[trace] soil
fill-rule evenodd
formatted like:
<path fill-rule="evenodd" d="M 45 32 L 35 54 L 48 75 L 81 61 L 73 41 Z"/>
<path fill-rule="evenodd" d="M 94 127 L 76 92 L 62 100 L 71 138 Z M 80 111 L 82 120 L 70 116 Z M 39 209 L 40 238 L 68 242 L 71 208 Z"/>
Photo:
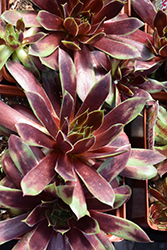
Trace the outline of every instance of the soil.
<path fill-rule="evenodd" d="M 33 7 L 33 3 L 32 5 L 31 1 L 27 0 L 10 0 L 9 2 L 9 6 L 11 10 L 21 10 L 25 9 L 29 10 L 33 10 L 34 9 Z"/>

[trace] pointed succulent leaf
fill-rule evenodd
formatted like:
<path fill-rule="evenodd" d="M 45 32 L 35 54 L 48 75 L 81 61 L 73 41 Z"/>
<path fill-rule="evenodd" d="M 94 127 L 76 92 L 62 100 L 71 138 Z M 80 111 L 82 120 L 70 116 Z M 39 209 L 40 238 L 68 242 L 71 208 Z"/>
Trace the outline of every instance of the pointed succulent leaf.
<path fill-rule="evenodd" d="M 124 168 L 125 167 L 129 157 L 130 153 L 130 146 L 127 146 L 127 151 L 123 153 L 110 158 L 104 161 L 98 169 L 97 171 L 108 181 L 112 181 Z"/>
<path fill-rule="evenodd" d="M 80 179 L 79 178 L 75 172 L 74 178 L 75 176 L 75 181 L 72 181 L 68 182 L 68 184 L 74 186 L 73 192 L 72 201 L 70 204 L 70 207 L 71 209 L 74 213 L 78 219 L 79 219 L 85 216 L 85 215 L 89 215 L 89 213 L 87 209 L 87 204 L 85 198 L 85 197 L 81 183 Z"/>
<path fill-rule="evenodd" d="M 29 56 L 25 49 L 21 48 L 23 47 L 19 47 L 15 50 L 15 54 L 18 59 L 24 66 L 26 68 L 38 79 L 40 78 L 40 74 L 39 71 L 35 65 L 35 64 L 31 56 Z"/>
<path fill-rule="evenodd" d="M 77 154 L 81 154 L 89 150 L 93 145 L 95 141 L 95 137 L 91 136 L 93 137 L 84 138 L 79 140 L 74 144 L 74 148 L 73 149 L 70 153 L 77 155 Z"/>
<path fill-rule="evenodd" d="M 15 165 L 10 156 L 9 151 L 10 150 L 6 151 L 4 156 L 2 157 L 2 161 L 3 169 L 7 178 L 10 180 L 11 180 L 15 187 L 19 188 L 20 190 L 20 183 L 22 179 L 22 175 Z M 3 183 L 0 183 L 0 185 L 2 185 L 3 187 Z M 9 185 L 5 185 L 4 183 L 4 186 L 8 186 Z M 4 180 L 4 179 L 5 178 L 1 179 Z"/>
<path fill-rule="evenodd" d="M 122 172 L 121 173 L 122 176 L 133 179 L 141 180 L 145 180 L 150 179 L 156 176 L 157 174 L 157 170 L 154 166 L 150 165 L 142 166 L 138 166 L 132 165 L 134 166 L 126 165 Z"/>
<path fill-rule="evenodd" d="M 128 151 L 130 149 L 124 148 L 125 147 L 120 148 L 109 146 L 104 146 L 103 148 L 95 150 L 90 150 L 86 152 L 85 152 L 81 155 L 83 159 L 86 158 L 101 159 L 106 158 L 104 159 L 111 157 L 121 154 Z"/>
<path fill-rule="evenodd" d="M 73 98 L 75 104 L 76 96 L 76 71 L 74 65 L 74 64 L 71 58 L 68 54 L 68 53 L 61 49 L 59 49 L 59 65 L 60 75 L 61 83 L 63 91 L 63 95 L 64 95 L 66 90 Z"/>
<path fill-rule="evenodd" d="M 89 112 L 99 109 L 101 105 L 102 105 L 106 98 L 109 92 L 109 89 L 111 81 L 111 77 L 110 72 L 109 73 L 104 76 L 104 77 L 94 84 L 90 91 L 89 92 L 77 114 L 77 116 L 81 114 L 87 110 L 88 108 Z"/>
<path fill-rule="evenodd" d="M 86 97 L 93 85 L 95 81 L 95 74 L 93 68 L 93 64 L 91 58 L 91 54 L 89 50 L 86 45 L 83 45 L 81 50 L 76 51 L 74 54 L 74 59 L 77 75 L 77 92 L 81 100 L 84 101 Z M 86 69 L 86 73 L 85 75 L 85 70 L 82 69 Z"/>
<path fill-rule="evenodd" d="M 138 226 L 134 223 L 128 220 L 118 217 L 112 215 L 106 214 L 99 212 L 91 210 L 90 212 L 92 217 L 96 219 L 98 222 L 101 229 L 102 230 L 106 233 L 109 233 L 123 238 L 127 240 L 145 242 L 150 242 L 150 240 L 146 233 Z"/>
<path fill-rule="evenodd" d="M 164 205 L 167 206 L 167 199 L 157 190 L 155 188 L 149 187 L 149 193 Z"/>
<path fill-rule="evenodd" d="M 47 30 L 58 31 L 63 30 L 63 19 L 60 17 L 52 14 L 46 11 L 42 10 L 43 11 L 39 11 L 37 18 L 37 21 Z"/>
<path fill-rule="evenodd" d="M 1 44 L 0 47 L 0 68 L 1 70 L 3 66 L 4 66 L 6 62 L 9 58 L 13 52 L 13 49 L 10 47 L 4 44 Z"/>
<path fill-rule="evenodd" d="M 30 227 L 32 227 L 39 222 L 44 219 L 45 219 L 45 215 L 46 207 L 42 207 L 39 205 L 35 207 L 28 215 L 23 221 L 25 223 Z"/>
<path fill-rule="evenodd" d="M 8 128 L 13 131 L 16 131 L 16 126 L 15 128 L 16 123 L 20 122 L 27 123 L 33 125 L 34 125 L 34 122 L 29 119 L 16 110 L 12 108 L 6 104 L 4 102 L 0 101 L 0 123 L 4 126 Z M 38 123 L 37 126 L 39 126 Z M 5 117 L 4 115 L 5 112 Z"/>
<path fill-rule="evenodd" d="M 123 205 L 130 197 L 132 192 L 130 187 L 128 185 L 125 185 L 121 186 L 117 188 L 114 189 L 115 195 L 114 209 L 116 209 Z"/>
<path fill-rule="evenodd" d="M 123 125 L 121 124 L 118 124 L 111 126 L 109 129 L 102 133 L 96 135 L 96 140 L 94 145 L 93 145 L 92 149 L 98 149 L 112 142 L 112 141 L 116 139 L 116 138 L 121 132 L 123 128 Z"/>
<path fill-rule="evenodd" d="M 159 164 L 158 165 L 157 170 L 158 174 L 162 177 L 166 172 L 167 164 L 167 159 L 166 159 Z"/>
<path fill-rule="evenodd" d="M 154 79 L 151 79 L 147 78 L 147 79 L 144 83 L 140 85 L 140 89 L 141 88 L 149 92 L 150 93 L 155 93 L 160 91 L 164 89 L 164 84 L 167 82 L 160 82 Z"/>
<path fill-rule="evenodd" d="M 25 249 L 27 247 L 29 239 L 30 239 L 32 234 L 33 234 L 33 230 L 32 230 L 28 232 L 23 235 L 19 241 L 20 242 L 16 242 L 18 243 L 13 247 L 13 250 L 19 250 L 20 248 Z"/>
<path fill-rule="evenodd" d="M 39 41 L 46 36 L 46 34 L 42 32 L 39 32 L 35 34 L 28 37 L 24 37 L 22 44 L 22 45 L 26 45 L 35 43 Z"/>
<path fill-rule="evenodd" d="M 39 164 L 30 171 L 25 175 L 21 182 L 21 185 L 23 192 L 24 195 L 28 195 L 33 196 L 39 194 L 50 182 L 54 177 L 56 174 L 54 167 L 55 167 L 58 155 L 54 152 L 52 152 L 49 154 L 40 161 Z"/>
<path fill-rule="evenodd" d="M 88 21 L 86 21 L 82 23 L 78 26 L 78 35 L 80 35 L 85 34 L 89 32 L 91 28 L 91 26 Z"/>
<path fill-rule="evenodd" d="M 83 233 L 79 230 L 73 228 L 69 231 L 68 231 L 66 235 L 67 235 L 68 241 L 71 247 L 71 249 L 79 249 L 83 248 L 83 243 L 84 241 L 84 246 L 86 250 L 94 250 L 94 248 L 91 243 L 87 239 L 84 233 Z"/>
<path fill-rule="evenodd" d="M 152 1 L 138 0 L 132 0 L 132 5 L 135 10 L 144 22 L 145 22 L 154 29 L 154 23 L 153 25 L 154 18 L 156 14 L 155 8 L 154 7 L 152 3 L 150 2 Z"/>
<path fill-rule="evenodd" d="M 155 129 L 158 135 L 166 140 L 167 138 L 167 127 L 166 123 L 162 122 L 161 120 L 157 119 L 155 127 Z"/>
<path fill-rule="evenodd" d="M 52 234 L 52 229 L 53 231 L 52 227 L 48 227 L 47 221 L 45 220 L 43 221 L 41 221 L 35 229 L 34 232 L 31 237 L 28 243 L 28 249 L 33 249 L 35 244 L 38 249 L 46 249 L 48 245 L 50 238 Z M 39 235 L 45 235 L 45 237 L 40 237 L 40 241 L 39 239 Z"/>
<path fill-rule="evenodd" d="M 94 34 L 94 35 L 90 37 L 89 36 L 85 36 L 81 37 L 83 36 L 79 37 L 79 39 L 78 40 L 82 43 L 86 45 L 87 44 L 93 45 L 100 40 L 105 36 L 105 33 L 104 32 L 100 32 L 96 34 Z"/>
<path fill-rule="evenodd" d="M 65 92 L 63 97 L 62 106 L 61 104 L 60 119 L 60 126 L 61 130 L 63 126 L 65 120 L 67 120 L 68 123 L 70 123 L 73 118 L 74 114 L 74 101 L 71 95 L 67 92 Z"/>
<path fill-rule="evenodd" d="M 59 130 L 56 137 L 56 141 L 57 145 L 59 148 L 61 150 L 66 153 L 67 153 L 73 150 L 73 146 L 69 140 L 68 139 L 66 135 L 60 130 Z"/>
<path fill-rule="evenodd" d="M 96 42 L 93 46 L 98 49 L 115 58 L 124 60 L 129 59 L 136 58 L 140 57 L 140 54 L 138 50 L 134 46 L 127 44 L 124 42 L 117 41 L 112 39 L 111 37 L 111 39 L 104 37 L 101 40 Z"/>
<path fill-rule="evenodd" d="M 64 22 L 63 24 L 68 33 L 72 35 L 73 36 L 77 36 L 78 34 L 78 27 L 77 23 L 73 17 L 67 17 L 64 21 Z"/>
<path fill-rule="evenodd" d="M 41 26 L 37 20 L 36 18 L 38 13 L 37 11 L 27 10 L 18 11 L 14 10 L 10 11 L 12 10 L 8 10 L 4 12 L 1 16 L 1 18 L 7 22 L 7 23 L 11 23 L 12 25 L 16 25 L 17 20 L 21 19 L 22 18 L 24 22 L 26 28 L 27 27 L 39 27 Z"/>
<path fill-rule="evenodd" d="M 78 40 L 74 39 L 72 40 L 61 40 L 61 43 L 67 48 L 74 51 L 81 50 L 81 48 L 80 48 Z"/>
<path fill-rule="evenodd" d="M 47 0 L 47 2 L 43 1 L 45 2 L 42 1 L 42 2 L 39 0 L 33 0 L 32 2 L 41 9 L 44 10 L 46 10 L 51 13 L 61 16 L 61 14 L 64 14 L 61 11 L 59 4 L 58 5 L 57 1 L 51 0 Z"/>
<path fill-rule="evenodd" d="M 58 48 L 62 41 L 65 37 L 65 33 L 63 32 L 55 32 L 53 33 L 52 33 L 47 36 L 46 36 L 41 40 L 36 43 L 32 44 L 30 48 L 29 49 L 29 54 L 32 55 L 42 57 L 46 57 L 50 55 Z"/>
<path fill-rule="evenodd" d="M 157 31 L 160 37 L 162 37 L 164 35 L 163 30 L 166 26 L 167 20 L 167 18 L 166 13 L 161 10 L 159 10 L 156 15 L 154 19 L 154 25 L 157 29 Z"/>
<path fill-rule="evenodd" d="M 161 154 L 158 152 L 154 150 L 144 149 L 131 149 L 131 153 L 127 163 L 127 165 L 136 166 L 141 166 L 154 165 L 160 162 L 166 158 Z"/>
<path fill-rule="evenodd" d="M 161 48 L 160 48 L 159 52 L 160 56 L 165 57 L 167 57 L 167 45 L 165 45 Z"/>
<path fill-rule="evenodd" d="M 112 110 L 104 117 L 104 121 L 102 125 L 99 129 L 95 134 L 104 132 L 106 130 L 113 125 L 119 123 L 126 124 L 133 120 L 133 119 L 137 117 L 137 116 L 142 110 L 143 109 L 146 102 L 147 98 L 137 97 L 133 97 L 135 98 L 131 98 L 123 102 L 116 107 Z"/>
<path fill-rule="evenodd" d="M 6 63 L 7 68 L 12 75 L 23 89 L 28 92 L 34 92 L 42 96 L 42 97 L 45 101 L 49 110 L 55 117 L 56 120 L 56 115 L 52 105 L 44 90 L 41 85 L 36 79 L 31 72 L 30 72 L 23 66 L 19 63 L 11 61 Z"/>
<path fill-rule="evenodd" d="M 97 221 L 90 217 L 86 215 L 87 216 L 85 216 L 81 218 L 77 221 L 76 220 L 72 222 L 74 226 L 83 232 L 88 235 L 96 234 L 100 232 L 100 229 L 98 224 Z"/>
<path fill-rule="evenodd" d="M 107 236 L 106 238 L 106 234 L 102 231 L 98 234 L 96 234 L 96 236 L 102 243 L 106 250 L 115 250 L 115 248 L 113 244 L 112 244 L 108 238 Z"/>
<path fill-rule="evenodd" d="M 23 222 L 21 221 L 24 220 L 26 218 L 27 214 L 27 213 L 24 214 L 20 215 L 10 219 L 6 220 L 0 222 L 0 244 L 2 244 L 13 239 L 15 239 L 19 237 L 29 231 L 31 229 Z M 10 231 L 9 229 L 10 227 Z"/>
<path fill-rule="evenodd" d="M 60 198 L 67 204 L 70 205 L 72 202 L 73 196 L 74 186 L 70 185 L 60 185 L 56 187 L 57 193 Z"/>
<path fill-rule="evenodd" d="M 55 120 L 52 115 L 49 111 L 49 109 L 46 102 L 45 101 L 42 96 L 41 97 L 38 93 L 30 92 L 29 93 L 27 90 L 26 95 L 34 113 L 36 116 L 48 131 L 53 138 L 55 138 L 58 131 L 58 127 L 56 123 L 55 124 Z"/>
<path fill-rule="evenodd" d="M 94 19 L 94 23 L 96 23 L 101 22 L 99 21 L 105 17 L 106 19 L 107 20 L 112 18 L 116 16 L 117 16 L 117 15 L 121 10 L 125 3 L 125 1 L 119 1 L 116 0 L 112 1 L 105 1 L 105 3 L 99 12 L 95 15 Z"/>
<path fill-rule="evenodd" d="M 85 234 L 85 236 L 91 243 L 91 244 L 94 248 L 95 249 L 107 250 L 106 249 L 105 247 L 98 238 L 95 234 L 90 234 L 92 235 Z M 107 236 L 106 237 L 107 239 Z"/>
<path fill-rule="evenodd" d="M 97 110 L 90 112 L 88 115 L 88 117 L 86 121 L 83 125 L 84 126 L 90 127 L 91 129 L 91 133 L 92 133 L 100 127 L 103 122 L 104 112 L 100 110 L 100 111 L 98 110 Z"/>
<path fill-rule="evenodd" d="M 80 115 L 78 116 L 74 119 L 73 120 L 71 124 L 70 125 L 71 129 L 73 129 L 75 131 L 79 130 L 79 127 L 80 129 L 85 122 L 86 122 L 88 115 L 88 109 Z"/>
<path fill-rule="evenodd" d="M 131 17 L 133 18 L 126 18 L 121 20 L 115 21 L 110 20 L 103 23 L 104 32 L 107 34 L 120 35 L 125 35 L 130 33 L 133 32 L 138 29 L 145 24 L 138 19 L 136 18 Z"/>
<path fill-rule="evenodd" d="M 34 167 L 38 164 L 38 162 L 30 147 L 26 144 L 18 137 L 14 135 L 11 135 L 8 142 L 9 146 L 9 153 L 14 163 L 17 167 L 18 170 L 24 175 Z"/>
<path fill-rule="evenodd" d="M 28 211 L 26 210 L 31 209 L 38 204 L 39 201 L 41 200 L 35 197 L 23 197 L 23 195 L 22 191 L 17 189 L 0 186 L 0 204 L 2 207 L 14 209 L 18 209 Z"/>
<path fill-rule="evenodd" d="M 86 186 L 93 195 L 102 202 L 111 206 L 113 206 L 114 201 L 115 197 L 114 192 L 112 188 L 106 180 L 92 168 L 87 165 L 84 163 L 76 159 L 74 162 L 74 166 L 77 172 L 77 173 L 85 184 Z"/>
<path fill-rule="evenodd" d="M 52 148 L 54 147 L 56 143 L 52 138 L 47 135 L 46 135 L 45 131 L 41 131 L 38 129 L 26 123 L 17 123 L 16 126 L 18 133 L 24 142 L 28 144 L 28 145 L 35 146 L 50 148 Z"/>
<path fill-rule="evenodd" d="M 73 167 L 73 163 L 71 159 L 69 158 L 67 154 L 60 153 L 58 159 L 56 163 L 55 170 L 65 181 L 75 181 L 75 175 Z"/>

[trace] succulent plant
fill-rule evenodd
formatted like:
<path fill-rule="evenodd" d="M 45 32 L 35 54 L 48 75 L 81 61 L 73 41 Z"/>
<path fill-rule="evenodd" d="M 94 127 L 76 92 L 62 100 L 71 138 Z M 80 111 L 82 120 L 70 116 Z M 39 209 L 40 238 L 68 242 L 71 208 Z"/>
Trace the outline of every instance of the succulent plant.
<path fill-rule="evenodd" d="M 128 16 L 119 14 L 126 1 L 124 0 L 112 0 L 108 1 L 98 0 L 98 5 L 96 1 L 74 1 L 68 0 L 63 2 L 59 0 L 49 0 L 45 2 L 36 0 L 31 2 L 38 6 L 38 11 L 22 13 L 22 11 L 7 11 L 2 14 L 2 19 L 10 23 L 14 24 L 18 18 L 22 17 L 26 26 L 30 27 L 38 20 L 38 24 L 35 23 L 46 35 L 45 37 L 36 43 L 32 44 L 29 49 L 29 55 L 39 57 L 42 63 L 51 69 L 58 70 L 58 48 L 60 47 L 67 51 L 73 58 L 77 73 L 77 92 L 83 102 L 91 88 L 95 82 L 95 72 L 92 70 L 95 63 L 91 52 L 95 50 L 99 50 L 115 58 L 119 59 L 140 58 L 142 50 L 140 45 L 140 49 L 136 44 L 130 44 L 131 40 L 126 38 L 124 41 L 124 36 L 128 34 L 133 33 L 139 29 L 143 24 L 138 18 L 129 18 Z M 151 54 L 148 48 L 147 55 L 149 58 Z M 84 69 L 87 69 L 87 74 L 84 73 Z"/>
<path fill-rule="evenodd" d="M 0 64 L 0 70 L 4 66 L 6 62 L 11 56 L 14 61 L 18 61 L 20 62 L 28 69 L 39 79 L 40 75 L 38 69 L 41 65 L 40 61 L 35 58 L 34 57 L 29 55 L 28 50 L 29 45 L 38 41 L 43 38 L 45 34 L 39 31 L 38 27 L 33 27 L 29 29 L 25 29 L 25 25 L 23 19 L 21 18 L 16 21 L 15 26 L 9 23 L 7 23 L 1 19 L 0 28 L 0 55 L 1 59 Z"/>
<path fill-rule="evenodd" d="M 149 27 L 153 30 L 150 32 L 154 34 L 149 36 L 147 40 L 147 45 L 150 49 L 152 52 L 154 56 L 153 57 L 150 61 L 146 62 L 139 63 L 138 65 L 139 69 L 143 64 L 143 68 L 147 69 L 151 67 L 155 70 L 156 68 L 162 64 L 162 62 L 166 61 L 167 55 L 167 45 L 166 34 L 167 20 L 167 16 L 165 12 L 161 10 L 156 11 L 153 4 L 151 1 L 147 1 L 141 0 L 140 1 L 132 0 L 132 3 L 135 10 L 139 15 L 144 22 L 149 25 Z"/>
<path fill-rule="evenodd" d="M 76 190 L 79 191 L 78 186 L 84 185 L 78 178 L 78 182 L 70 182 L 66 183 L 57 176 L 49 183 L 41 193 L 35 196 L 23 194 L 21 182 L 28 172 L 35 167 L 37 163 L 43 158 L 43 152 L 38 148 L 34 146 L 29 146 L 22 142 L 21 138 L 15 135 L 11 135 L 9 139 L 9 148 L 3 157 L 2 162 L 3 169 L 6 175 L 0 182 L 0 206 L 4 209 L 8 209 L 14 217 L 0 222 L 0 244 L 15 238 L 19 238 L 18 242 L 13 249 L 22 248 L 20 249 L 30 248 L 28 249 L 40 248 L 49 250 L 60 248 L 63 250 L 68 249 L 115 249 L 107 236 L 109 233 L 126 238 L 126 239 L 136 241 L 149 242 L 148 236 L 135 224 L 130 221 L 112 215 L 111 211 L 120 206 L 128 199 L 131 193 L 130 189 L 127 185 L 118 186 L 116 179 L 110 183 L 113 187 L 115 194 L 115 201 L 113 207 L 100 202 L 86 189 L 84 191 L 85 198 L 88 210 L 88 214 L 80 218 L 77 218 L 76 207 L 71 209 L 70 205 L 72 201 L 72 197 Z"/>
<path fill-rule="evenodd" d="M 149 211 L 149 219 L 152 224 L 157 226 L 158 229 L 167 229 L 167 200 L 166 196 L 167 192 L 166 188 L 167 180 L 166 178 L 164 178 L 163 183 L 163 189 L 161 192 L 154 188 L 150 187 L 149 192 L 150 193 L 153 198 L 154 196 L 154 202 L 152 202 Z"/>

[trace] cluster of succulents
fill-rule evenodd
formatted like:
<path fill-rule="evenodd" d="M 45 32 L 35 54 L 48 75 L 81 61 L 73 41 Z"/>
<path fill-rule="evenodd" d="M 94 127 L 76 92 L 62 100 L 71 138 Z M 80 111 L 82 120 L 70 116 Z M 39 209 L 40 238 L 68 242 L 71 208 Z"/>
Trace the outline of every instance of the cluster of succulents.
<path fill-rule="evenodd" d="M 160 20 L 166 17 L 164 12 L 156 13 L 150 1 L 132 1 L 137 12 L 139 4 L 142 11 L 141 18 L 154 29 L 154 34 L 147 34 L 139 29 L 145 24 L 137 18 L 130 17 L 120 12 L 126 2 L 125 0 L 33 0 L 32 3 L 37 7 L 33 10 L 20 11 L 10 10 L 6 11 L 1 15 L 0 40 L 0 68 L 5 67 L 10 75 L 15 79 L 17 86 L 23 90 L 29 103 L 29 107 L 18 105 L 9 106 L 0 100 L 0 132 L 9 138 L 8 147 L 2 158 L 2 170 L 6 176 L 0 181 L 0 207 L 10 211 L 12 218 L 0 222 L 0 245 L 14 238 L 19 240 L 13 249 L 76 250 L 80 249 L 95 250 L 110 250 L 115 248 L 106 235 L 111 234 L 131 241 L 150 242 L 149 238 L 139 226 L 128 220 L 113 215 L 114 211 L 128 201 L 131 195 L 131 189 L 120 181 L 122 177 L 144 180 L 152 178 L 158 173 L 154 165 L 165 160 L 165 156 L 154 149 L 136 149 L 132 148 L 128 137 L 124 131 L 124 127 L 142 113 L 143 107 L 153 99 L 151 94 L 166 89 L 166 82 L 160 82 L 146 75 L 152 75 L 166 59 L 165 27 Z M 152 10 L 145 21 L 145 11 Z M 153 25 L 149 18 L 154 19 Z"/>

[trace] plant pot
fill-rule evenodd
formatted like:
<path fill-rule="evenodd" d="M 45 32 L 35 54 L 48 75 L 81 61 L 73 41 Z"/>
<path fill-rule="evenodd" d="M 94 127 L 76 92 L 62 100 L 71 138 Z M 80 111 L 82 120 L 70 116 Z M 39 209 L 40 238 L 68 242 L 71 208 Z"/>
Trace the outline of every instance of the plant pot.
<path fill-rule="evenodd" d="M 16 86 L 12 86 L 8 85 L 0 84 L 0 93 L 1 95 L 10 96 L 10 97 L 12 96 L 16 96 L 25 97 L 25 95 L 23 91 Z"/>
<path fill-rule="evenodd" d="M 151 240 L 162 242 L 166 242 L 166 230 L 162 230 L 160 229 L 149 220 L 149 208 L 150 204 L 149 199 L 149 191 L 148 193 L 149 185 L 149 180 L 143 181 L 131 179 L 126 178 L 125 183 L 130 186 L 132 190 L 132 195 L 129 201 L 127 202 L 126 207 L 126 218 L 132 221 L 140 226 L 147 233 Z M 146 123 L 147 119 L 147 114 L 146 109 L 145 107 L 143 117 L 140 117 L 133 121 L 132 122 L 132 123 L 128 125 L 128 128 L 126 128 L 127 132 L 128 133 L 131 140 L 132 147 L 135 147 L 148 148 L 147 129 Z M 164 93 L 161 94 L 164 96 Z M 165 100 L 164 98 L 163 101 Z"/>
<path fill-rule="evenodd" d="M 167 93 L 164 91 L 160 91 L 160 92 L 152 94 L 150 95 L 156 100 L 163 101 L 161 102 L 167 101 Z"/>

